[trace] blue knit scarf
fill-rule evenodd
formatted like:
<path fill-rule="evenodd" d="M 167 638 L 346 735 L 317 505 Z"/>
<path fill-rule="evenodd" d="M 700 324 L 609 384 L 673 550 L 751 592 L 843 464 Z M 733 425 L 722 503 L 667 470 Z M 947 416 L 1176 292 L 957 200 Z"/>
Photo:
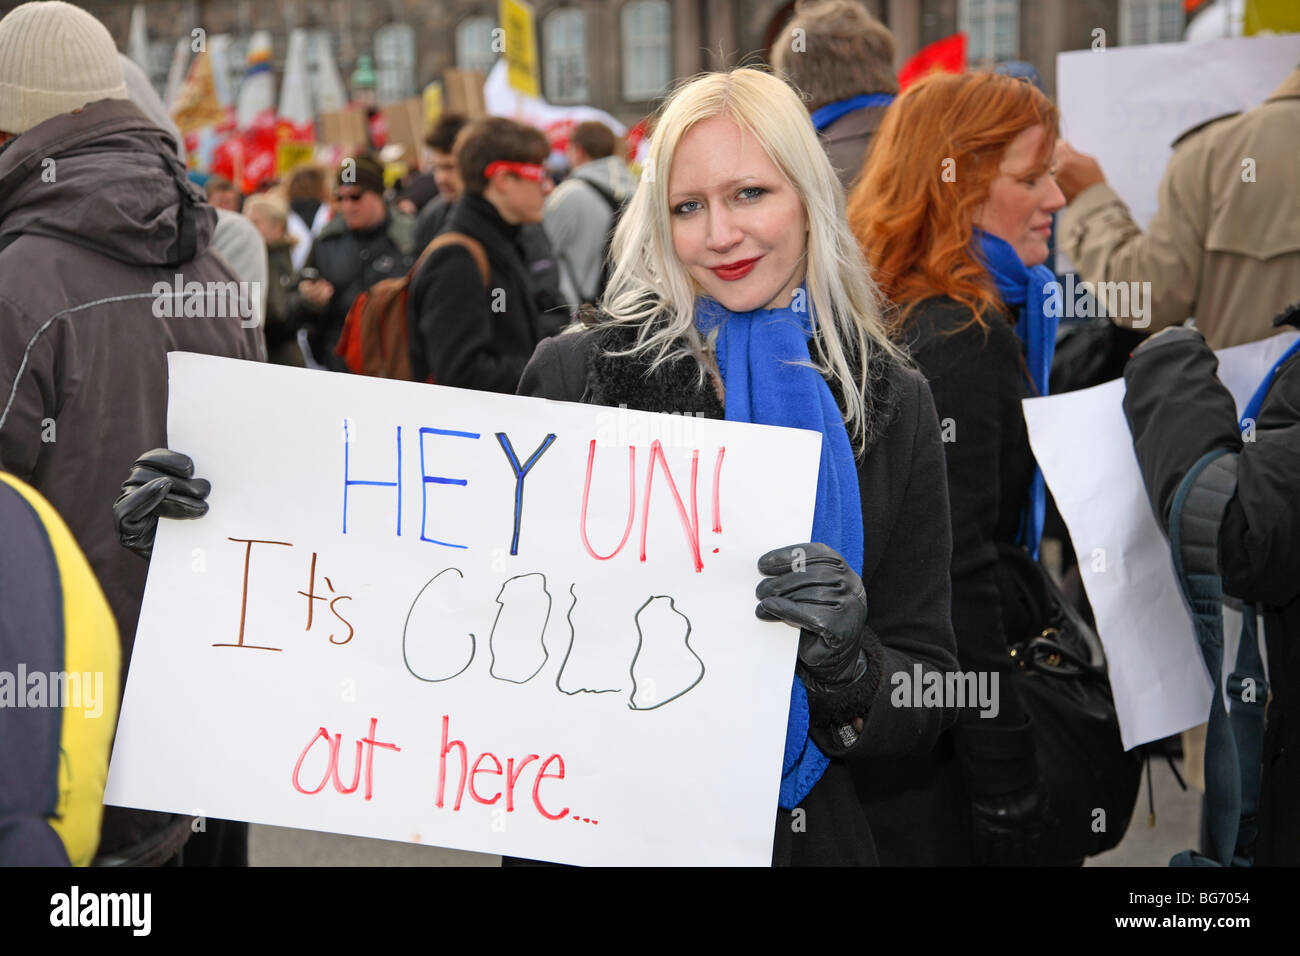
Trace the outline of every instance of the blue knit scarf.
<path fill-rule="evenodd" d="M 821 132 L 841 117 L 855 111 L 869 107 L 889 106 L 896 97 L 892 94 L 878 93 L 876 94 L 863 94 L 827 104 L 812 112 L 810 118 L 816 130 Z"/>
<path fill-rule="evenodd" d="M 1002 301 L 1017 310 L 1019 316 L 1015 331 L 1027 349 L 1026 359 L 1030 377 L 1039 396 L 1049 395 L 1049 381 L 1059 317 L 1047 314 L 1045 304 L 1055 280 L 1054 273 L 1044 265 L 1026 267 L 1012 246 L 1004 240 L 976 228 L 974 232 L 980 258 L 993 278 Z M 1036 464 L 1030 490 L 1030 500 L 1021 523 L 1019 542 L 1028 548 L 1034 559 L 1038 560 L 1045 514 L 1046 492 L 1042 471 Z"/>
<path fill-rule="evenodd" d="M 698 298 L 696 304 L 696 325 L 704 336 L 717 326 L 716 353 L 725 391 L 725 420 L 808 429 L 823 435 L 812 538 L 837 550 L 860 575 L 863 555 L 862 515 L 856 464 L 842 414 L 824 378 L 807 363 L 811 362 L 808 341 L 815 322 L 807 309 L 782 308 L 734 314 L 712 299 Z M 793 683 L 778 805 L 793 810 L 819 780 L 830 762 L 809 737 L 809 708 L 806 690 L 796 675 Z M 810 304 L 806 290 L 801 287 L 792 304 Z"/>

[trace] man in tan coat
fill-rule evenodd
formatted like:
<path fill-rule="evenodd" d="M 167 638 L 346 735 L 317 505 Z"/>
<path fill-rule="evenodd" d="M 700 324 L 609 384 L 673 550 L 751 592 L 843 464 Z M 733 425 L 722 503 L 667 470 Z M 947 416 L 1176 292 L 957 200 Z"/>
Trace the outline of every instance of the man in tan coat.
<path fill-rule="evenodd" d="M 1117 324 L 1154 332 L 1191 318 L 1214 349 L 1260 340 L 1275 333 L 1271 320 L 1300 295 L 1300 70 L 1299 66 L 1265 102 L 1247 112 L 1211 119 L 1178 137 L 1159 189 L 1159 208 L 1145 233 L 1134 223 L 1125 204 L 1107 184 L 1096 160 L 1061 143 L 1057 157 L 1057 181 L 1069 204 L 1058 222 L 1058 240 L 1084 280 L 1091 282 L 1150 282 L 1151 301 L 1144 317 L 1116 315 Z"/>

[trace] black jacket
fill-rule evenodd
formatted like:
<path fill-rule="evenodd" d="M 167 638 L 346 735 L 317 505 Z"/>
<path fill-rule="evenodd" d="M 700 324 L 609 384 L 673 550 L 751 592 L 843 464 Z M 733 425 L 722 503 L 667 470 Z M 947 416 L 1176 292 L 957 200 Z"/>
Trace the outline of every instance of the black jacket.
<path fill-rule="evenodd" d="M 927 797 L 933 801 L 929 811 L 951 829 L 930 828 L 928 839 L 897 846 L 908 864 L 970 863 L 969 796 L 1024 791 L 1038 778 L 1030 727 L 1017 690 L 1007 637 L 1023 637 L 1033 622 L 1018 618 L 1015 603 L 1003 600 L 1003 568 L 998 547 L 1014 546 L 1035 467 L 1020 402 L 1029 395 L 1022 346 L 1011 325 L 1000 312 L 989 319 L 989 331 L 971 323 L 972 311 L 951 299 L 936 296 L 917 305 L 907 321 L 907 342 L 916 363 L 930 383 L 942 431 L 947 467 L 953 539 L 952 565 L 952 619 L 961 670 L 998 674 L 998 714 L 984 718 L 976 708 L 964 709 L 950 739 L 939 749 Z"/>
<path fill-rule="evenodd" d="M 317 269 L 322 277 L 334 286 L 334 294 L 322 312 L 315 310 L 304 301 L 300 303 L 297 319 L 310 327 L 309 336 L 313 351 L 321 363 L 341 371 L 345 369 L 342 360 L 333 354 L 339 339 L 347 313 L 358 295 L 380 281 L 405 275 L 414 263 L 417 254 L 414 236 L 414 219 L 402 213 L 391 212 L 381 225 L 366 231 L 349 230 L 341 215 L 335 216 L 322 230 L 313 243 L 305 266 Z"/>
<path fill-rule="evenodd" d="M 1300 654 L 1300 356 L 1294 356 L 1280 368 L 1259 413 L 1252 442 L 1243 442 L 1232 397 L 1216 376 L 1218 360 L 1198 334 L 1180 329 L 1161 335 L 1135 353 L 1124 372 L 1127 388 L 1124 404 L 1141 470 L 1158 522 L 1166 530 L 1174 493 L 1191 466 L 1211 449 L 1224 448 L 1240 453 L 1237 488 L 1224 514 L 1219 537 L 1219 563 L 1225 594 L 1260 605 L 1264 617 L 1271 699 L 1268 704 L 1256 849 L 1256 865 L 1300 865 Z"/>
<path fill-rule="evenodd" d="M 490 283 L 485 287 L 471 252 L 461 245 L 444 246 L 425 260 L 411 283 L 408 311 L 413 378 L 421 382 L 431 373 L 436 384 L 513 394 L 524 368 L 543 334 L 524 255 L 518 243 L 519 227 L 505 222 L 492 204 L 481 197 L 466 194 L 453 207 L 443 232 L 460 232 L 482 243 L 490 266 Z"/>
<path fill-rule="evenodd" d="M 853 780 L 876 780 L 893 765 L 929 751 L 954 718 L 952 709 L 891 706 L 892 674 L 912 672 L 914 664 L 943 673 L 956 666 L 949 613 L 947 490 L 938 430 L 929 390 L 916 372 L 885 361 L 872 369 L 872 427 L 866 454 L 860 458 L 858 472 L 865 544 L 862 575 L 868 595 L 868 677 L 849 691 L 866 724 L 854 744 L 845 747 L 825 715 L 845 704 L 843 700 L 824 700 L 809 694 L 814 740 L 832 760 L 826 774 L 800 805 L 806 812 L 807 830 L 796 832 L 791 812 L 777 812 L 774 864 L 876 863 L 874 840 L 921 838 L 919 831 L 887 833 L 897 822 L 857 799 Z M 521 380 L 518 394 L 659 412 L 678 411 L 722 419 L 725 409 L 710 386 L 699 387 L 693 360 L 673 362 L 647 378 L 643 363 L 603 356 L 597 345 L 626 347 L 629 334 L 604 326 L 587 332 L 558 336 L 542 343 Z M 908 794 L 893 794 L 904 802 Z"/>
<path fill-rule="evenodd" d="M 570 310 L 561 293 L 558 263 L 547 235 L 540 223 L 525 223 L 518 228 L 517 243 L 528 269 L 535 304 L 541 314 L 542 330 L 545 335 L 555 334 L 570 322 Z M 416 248 L 421 251 L 439 234 L 449 228 L 447 224 L 455 204 L 440 195 L 430 202 L 420 211 L 416 226 Z"/>

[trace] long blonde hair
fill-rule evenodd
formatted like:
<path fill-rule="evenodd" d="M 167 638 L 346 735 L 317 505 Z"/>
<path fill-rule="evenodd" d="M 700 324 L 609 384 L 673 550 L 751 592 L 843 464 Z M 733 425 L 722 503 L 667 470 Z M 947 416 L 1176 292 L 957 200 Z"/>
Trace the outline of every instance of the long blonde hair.
<path fill-rule="evenodd" d="M 694 324 L 696 288 L 674 251 L 667 188 L 674 152 L 683 135 L 697 122 L 720 115 L 729 116 L 746 133 L 753 136 L 801 199 L 808 226 L 806 285 L 817 327 L 809 348 L 814 367 L 837 383 L 846 407 L 846 427 L 861 448 L 869 431 L 867 402 L 869 358 L 876 349 L 901 362 L 903 356 L 887 336 L 881 316 L 881 300 L 860 249 L 847 224 L 843 191 L 796 92 L 775 76 L 749 67 L 698 76 L 679 88 L 664 105 L 651 141 L 648 162 L 612 240 L 612 273 L 601 304 L 609 322 L 636 327 L 635 344 L 625 351 L 608 354 L 643 357 L 652 369 L 687 355 L 698 358 L 705 346 Z M 701 366 L 701 384 L 707 371 Z"/>

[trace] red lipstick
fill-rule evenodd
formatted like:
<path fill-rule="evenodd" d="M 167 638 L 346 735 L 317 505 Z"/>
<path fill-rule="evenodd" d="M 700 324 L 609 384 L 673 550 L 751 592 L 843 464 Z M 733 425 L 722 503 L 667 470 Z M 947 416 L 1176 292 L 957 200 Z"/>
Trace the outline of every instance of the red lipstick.
<path fill-rule="evenodd" d="M 762 256 L 735 262 L 711 269 L 717 276 L 725 281 L 736 281 L 748 275 Z"/>

